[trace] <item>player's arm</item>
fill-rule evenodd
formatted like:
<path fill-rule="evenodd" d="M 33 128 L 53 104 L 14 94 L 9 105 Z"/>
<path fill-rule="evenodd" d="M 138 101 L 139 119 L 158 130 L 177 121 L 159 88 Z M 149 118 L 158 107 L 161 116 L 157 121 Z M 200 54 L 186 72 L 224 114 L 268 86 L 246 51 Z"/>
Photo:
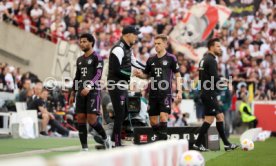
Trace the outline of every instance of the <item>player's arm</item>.
<path fill-rule="evenodd" d="M 213 76 L 215 83 L 214 81 L 215 85 L 216 85 L 218 81 L 222 80 L 221 79 L 218 75 L 217 63 L 215 59 L 209 59 L 209 60 L 205 62 L 208 63 L 203 65 L 208 65 L 209 73 L 208 73 L 212 78 Z"/>
<path fill-rule="evenodd" d="M 99 82 L 102 76 L 103 68 L 103 59 L 100 57 L 96 56 L 97 59 L 95 63 L 94 68 L 95 73 L 92 79 L 91 78 L 91 83 L 92 85 L 99 84 Z"/>
<path fill-rule="evenodd" d="M 176 73 L 175 74 L 176 81 L 177 87 L 177 97 L 178 99 L 182 99 L 182 92 L 183 94 L 182 89 L 182 78 L 180 72 Z"/>
<path fill-rule="evenodd" d="M 176 84 L 177 90 L 177 96 L 176 96 L 178 100 L 181 100 L 182 98 L 182 79 L 181 75 L 179 71 L 179 66 L 177 62 L 176 58 L 173 58 L 173 59 L 172 63 L 171 68 L 173 72 L 174 73 L 175 73 L 176 82 L 177 86 Z"/>
<path fill-rule="evenodd" d="M 244 114 L 245 112 L 246 114 L 251 116 L 252 115 L 250 111 L 249 113 L 249 111 L 246 106 L 245 108 L 244 106 L 243 110 Z"/>
<path fill-rule="evenodd" d="M 146 66 L 140 62 L 133 56 L 131 56 L 131 65 L 136 68 L 139 69 L 144 70 Z"/>
<path fill-rule="evenodd" d="M 115 71 L 113 71 L 115 74 L 116 75 L 120 78 L 124 80 L 128 80 L 131 74 L 131 71 L 126 71 L 121 69 L 120 67 L 122 63 L 122 60 L 124 56 L 124 52 L 122 48 L 121 47 L 117 47 L 113 49 L 111 53 L 110 60 L 113 63 L 109 63 L 109 65 L 113 65 L 110 67 Z"/>
<path fill-rule="evenodd" d="M 72 105 L 74 103 L 75 95 L 75 94 L 79 87 L 75 87 L 79 85 L 75 84 L 80 80 L 81 72 L 77 66 L 77 63 L 76 65 L 76 70 L 75 77 L 74 77 L 72 89 L 69 100 L 69 105 Z"/>
<path fill-rule="evenodd" d="M 151 69 L 151 58 L 149 58 L 146 63 L 146 65 L 144 69 L 145 70 L 134 70 L 134 76 L 135 76 L 142 79 L 148 79 L 149 77 L 149 76 Z"/>
<path fill-rule="evenodd" d="M 134 76 L 135 76 L 142 79 L 148 79 L 149 77 L 150 76 L 144 73 L 142 72 L 144 71 L 138 70 L 134 70 Z"/>

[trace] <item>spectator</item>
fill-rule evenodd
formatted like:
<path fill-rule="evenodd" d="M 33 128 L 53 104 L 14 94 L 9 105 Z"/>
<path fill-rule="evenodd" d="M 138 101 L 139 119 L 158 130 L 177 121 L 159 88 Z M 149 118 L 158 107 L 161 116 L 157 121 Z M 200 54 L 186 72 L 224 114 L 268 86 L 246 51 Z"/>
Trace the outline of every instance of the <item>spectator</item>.
<path fill-rule="evenodd" d="M 6 91 L 9 92 L 13 93 L 14 89 L 15 91 L 15 85 L 16 87 L 14 79 L 11 73 L 11 70 L 13 70 L 11 66 L 7 66 L 3 68 L 3 73 L 5 81 L 6 87 Z"/>
<path fill-rule="evenodd" d="M 241 118 L 243 123 L 249 123 L 249 127 L 252 128 L 252 127 L 255 128 L 257 127 L 258 122 L 256 118 L 252 113 L 251 109 L 247 101 L 247 97 L 246 95 L 242 95 L 242 97 L 241 95 L 242 101 L 240 105 L 239 110 L 241 114 Z"/>
<path fill-rule="evenodd" d="M 228 88 L 223 90 L 222 89 L 219 93 L 219 97 L 218 100 L 220 107 L 220 108 L 223 112 L 225 117 L 225 134 L 228 139 L 230 135 L 230 128 L 232 128 L 232 121 L 231 117 L 230 113 L 231 114 L 230 110 L 232 98 L 231 100 L 231 94 Z"/>
<path fill-rule="evenodd" d="M 5 90 L 6 83 L 5 80 L 5 76 L 3 72 L 4 72 L 4 66 L 1 62 L 0 67 L 0 92 Z"/>
<path fill-rule="evenodd" d="M 19 101 L 22 102 L 27 102 L 28 92 L 31 88 L 31 80 L 29 79 L 25 79 L 23 83 L 23 86 L 19 94 Z"/>
<path fill-rule="evenodd" d="M 54 115 L 48 111 L 47 107 L 48 91 L 49 90 L 43 89 L 38 96 L 34 99 L 32 103 L 28 108 L 29 109 L 33 109 L 37 110 L 39 119 L 42 119 L 42 130 L 40 133 L 41 135 L 48 136 L 47 129 L 47 127 L 48 123 L 51 127 L 51 129 L 49 129 L 53 132 L 57 132 L 63 136 L 69 136 L 69 130 L 68 130 L 65 128 L 56 120 Z"/>

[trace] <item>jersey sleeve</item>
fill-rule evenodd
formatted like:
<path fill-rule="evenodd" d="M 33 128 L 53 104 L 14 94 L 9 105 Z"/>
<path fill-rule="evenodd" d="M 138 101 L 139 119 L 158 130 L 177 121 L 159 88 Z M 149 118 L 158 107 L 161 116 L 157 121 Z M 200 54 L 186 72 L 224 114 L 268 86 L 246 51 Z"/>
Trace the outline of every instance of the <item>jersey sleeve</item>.
<path fill-rule="evenodd" d="M 131 74 L 131 73 L 132 72 L 128 71 L 121 70 L 122 58 L 123 60 L 124 54 L 123 49 L 121 47 L 117 47 L 112 50 L 109 60 L 109 64 L 110 68 L 112 68 L 113 71 L 115 75 L 116 75 L 123 80 L 128 80 Z"/>
<path fill-rule="evenodd" d="M 144 68 L 143 73 L 149 75 L 151 70 L 151 58 L 149 58 L 146 63 L 145 70 Z"/>
<path fill-rule="evenodd" d="M 103 59 L 99 56 L 95 56 L 96 58 L 95 57 L 96 61 L 95 59 L 94 70 L 95 72 L 91 80 L 91 84 L 93 85 L 98 81 L 100 80 L 102 75 L 103 69 Z"/>
<path fill-rule="evenodd" d="M 171 68 L 173 72 L 174 73 L 178 73 L 179 71 L 179 66 L 176 58 L 174 57 L 172 57 L 172 63 Z"/>
<path fill-rule="evenodd" d="M 119 61 L 119 65 L 123 64 L 122 63 L 122 60 L 124 56 L 124 52 L 122 48 L 120 47 L 115 47 L 112 51 L 111 53 L 114 55 L 115 55 L 115 56 L 118 60 Z"/>
<path fill-rule="evenodd" d="M 132 55 L 131 58 L 131 65 L 136 68 L 139 69 L 144 70 L 145 69 L 145 65 L 140 62 Z"/>

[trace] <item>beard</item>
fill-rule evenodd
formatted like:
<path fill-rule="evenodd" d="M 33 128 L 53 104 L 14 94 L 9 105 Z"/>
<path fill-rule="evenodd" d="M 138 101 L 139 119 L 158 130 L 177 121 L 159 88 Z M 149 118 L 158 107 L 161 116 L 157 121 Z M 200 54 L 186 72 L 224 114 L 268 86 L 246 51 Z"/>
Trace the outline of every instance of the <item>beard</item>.
<path fill-rule="evenodd" d="M 220 56 L 221 58 L 222 54 L 221 52 L 217 52 L 216 54 L 219 58 Z"/>
<path fill-rule="evenodd" d="M 138 40 L 134 40 L 133 42 L 130 42 L 130 47 L 131 47 L 137 43 L 138 43 Z"/>
<path fill-rule="evenodd" d="M 86 53 L 87 52 L 91 49 L 87 48 L 83 48 L 82 51 Z"/>
<path fill-rule="evenodd" d="M 222 55 L 222 50 L 220 51 L 215 52 L 215 54 L 219 57 L 223 56 Z"/>

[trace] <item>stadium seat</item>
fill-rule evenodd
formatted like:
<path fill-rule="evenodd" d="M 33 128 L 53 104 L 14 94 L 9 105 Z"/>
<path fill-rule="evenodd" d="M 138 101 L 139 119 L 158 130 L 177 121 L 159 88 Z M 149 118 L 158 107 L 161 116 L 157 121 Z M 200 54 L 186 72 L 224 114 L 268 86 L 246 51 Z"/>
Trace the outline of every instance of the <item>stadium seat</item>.
<path fill-rule="evenodd" d="M 26 111 L 27 110 L 27 106 L 26 102 L 16 102 L 15 105 L 16 103 L 16 108 L 17 112 L 22 111 Z"/>

